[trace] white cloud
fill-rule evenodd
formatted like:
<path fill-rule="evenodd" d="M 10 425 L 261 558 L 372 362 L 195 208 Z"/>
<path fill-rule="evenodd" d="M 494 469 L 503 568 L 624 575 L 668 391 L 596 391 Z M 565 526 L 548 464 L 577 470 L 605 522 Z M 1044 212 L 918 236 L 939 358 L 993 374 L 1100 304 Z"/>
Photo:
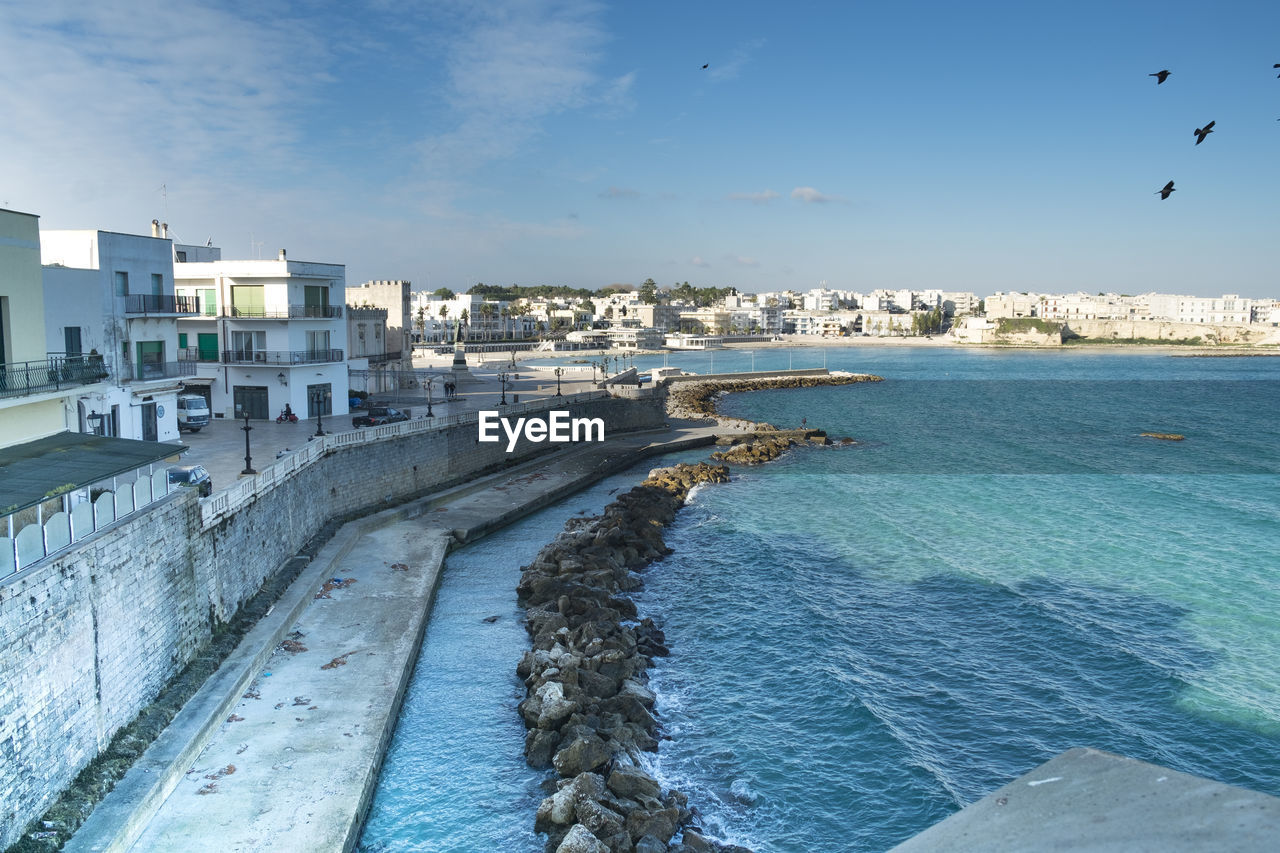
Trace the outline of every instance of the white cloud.
<path fill-rule="evenodd" d="M 731 261 L 739 267 L 752 268 L 756 268 L 761 265 L 757 259 L 747 256 L 733 256 Z"/>
<path fill-rule="evenodd" d="M 691 263 L 695 266 L 705 268 L 709 268 L 711 265 L 700 256 L 695 256 L 691 259 Z"/>
<path fill-rule="evenodd" d="M 707 73 L 713 82 L 722 82 L 737 78 L 742 70 L 751 60 L 756 52 L 766 44 L 766 39 L 760 38 L 742 43 L 731 52 L 727 60 L 720 62 L 711 62 Z"/>
<path fill-rule="evenodd" d="M 731 200 L 746 201 L 756 204 L 766 204 L 775 198 L 778 198 L 780 194 L 770 189 L 759 192 L 732 193 L 727 197 Z"/>
<path fill-rule="evenodd" d="M 845 201 L 842 197 L 825 194 L 812 187 L 797 187 L 791 191 L 790 196 L 805 203 L 813 203 L 822 204 Z"/>

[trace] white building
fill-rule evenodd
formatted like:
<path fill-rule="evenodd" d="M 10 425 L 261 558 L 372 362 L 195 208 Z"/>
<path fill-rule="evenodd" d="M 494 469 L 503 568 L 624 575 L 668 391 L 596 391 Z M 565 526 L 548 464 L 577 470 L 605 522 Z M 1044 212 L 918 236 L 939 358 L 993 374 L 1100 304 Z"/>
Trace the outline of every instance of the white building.
<path fill-rule="evenodd" d="M 1226 325 L 1242 325 L 1250 323 L 1252 318 L 1252 300 L 1232 294 L 1216 297 L 1200 297 L 1152 293 L 1146 295 L 1152 318 L 1187 323 Z"/>
<path fill-rule="evenodd" d="M 176 399 L 184 380 L 194 375 L 194 366 L 179 360 L 178 319 L 195 311 L 195 302 L 175 297 L 171 240 L 160 235 L 158 224 L 153 222 L 152 237 L 93 230 L 54 230 L 42 232 L 41 243 L 46 312 L 45 339 L 60 341 L 69 358 L 100 354 L 113 379 L 110 386 L 78 403 L 80 419 L 103 414 L 101 424 L 94 418 L 94 430 L 105 435 L 152 441 L 166 441 L 178 439 Z"/>
<path fill-rule="evenodd" d="M 222 260 L 188 261 L 173 265 L 178 294 L 196 300 L 198 313 L 179 320 L 179 346 L 182 357 L 197 362 L 197 379 L 207 386 L 213 417 L 271 419 L 288 404 L 300 417 L 347 413 L 347 370 L 344 359 L 345 266 L 289 260 L 283 249 L 274 260 Z M 186 253 L 191 247 L 176 247 Z"/>
<path fill-rule="evenodd" d="M 402 361 L 404 368 L 411 368 L 411 335 L 413 319 L 411 305 L 411 282 L 404 280 L 378 280 L 365 282 L 357 287 L 346 287 L 345 304 L 350 307 L 370 307 L 382 309 L 386 312 L 385 321 L 385 339 L 378 342 L 378 352 L 385 356 L 395 355 L 394 361 Z"/>

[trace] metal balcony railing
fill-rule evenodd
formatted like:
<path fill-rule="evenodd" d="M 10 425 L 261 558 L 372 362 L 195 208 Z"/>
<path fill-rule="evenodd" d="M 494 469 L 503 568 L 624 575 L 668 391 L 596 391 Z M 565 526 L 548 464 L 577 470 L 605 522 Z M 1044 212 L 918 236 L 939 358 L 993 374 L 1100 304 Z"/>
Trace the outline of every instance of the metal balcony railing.
<path fill-rule="evenodd" d="M 125 295 L 125 314 L 130 315 L 169 315 L 192 314 L 198 313 L 198 301 L 196 297 L 186 296 L 135 294 Z"/>
<path fill-rule="evenodd" d="M 190 360 L 180 360 L 175 362 L 137 363 L 130 364 L 121 377 L 122 382 L 150 381 L 196 375 L 197 362 Z"/>
<path fill-rule="evenodd" d="M 222 355 L 222 362 L 226 364 L 245 364 L 278 365 L 342 362 L 344 358 L 344 351 L 340 349 L 322 349 L 320 350 L 290 351 L 245 350 L 223 350 Z"/>
<path fill-rule="evenodd" d="M 16 397 L 44 393 L 97 382 L 107 378 L 109 373 L 100 355 L 60 355 L 50 354 L 44 361 L 0 363 L 0 397 Z"/>
<path fill-rule="evenodd" d="M 370 365 L 387 363 L 389 362 L 401 360 L 401 351 L 381 353 L 370 354 L 366 356 Z"/>
<path fill-rule="evenodd" d="M 343 315 L 343 306 L 321 306 L 291 305 L 284 308 L 242 307 L 228 307 L 225 311 L 225 317 L 239 319 L 340 319 Z"/>

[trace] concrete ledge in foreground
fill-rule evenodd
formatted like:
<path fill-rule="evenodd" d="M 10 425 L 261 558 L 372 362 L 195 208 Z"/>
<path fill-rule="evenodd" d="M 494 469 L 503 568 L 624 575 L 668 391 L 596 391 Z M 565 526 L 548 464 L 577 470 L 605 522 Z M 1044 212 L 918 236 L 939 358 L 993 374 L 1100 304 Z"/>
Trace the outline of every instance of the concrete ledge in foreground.
<path fill-rule="evenodd" d="M 1280 799 L 1094 749 L 1076 748 L 1062 754 L 893 849 L 891 853 L 1084 850 L 1122 853 L 1187 853 L 1210 850 L 1230 850 L 1239 853 L 1272 853 L 1280 840 Z"/>

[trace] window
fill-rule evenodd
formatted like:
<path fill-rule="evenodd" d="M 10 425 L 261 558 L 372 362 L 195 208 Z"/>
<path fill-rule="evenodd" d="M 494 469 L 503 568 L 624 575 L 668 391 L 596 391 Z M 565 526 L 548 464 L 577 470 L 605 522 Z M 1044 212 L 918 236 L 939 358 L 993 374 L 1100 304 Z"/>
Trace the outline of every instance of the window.
<path fill-rule="evenodd" d="M 217 308 L 216 289 L 212 288 L 198 290 L 200 305 L 199 311 L 206 316 L 215 316 L 217 312 Z"/>
<path fill-rule="evenodd" d="M 308 418 L 314 418 L 318 415 L 332 415 L 332 396 L 330 383 L 307 385 Z"/>
<path fill-rule="evenodd" d="M 82 354 L 81 331 L 81 327 L 64 327 L 64 348 L 65 354 L 69 357 L 79 356 Z"/>
<path fill-rule="evenodd" d="M 265 300 L 264 287 L 260 285 L 238 285 L 231 288 L 232 304 L 232 316 L 255 317 L 265 317 Z"/>
<path fill-rule="evenodd" d="M 305 313 L 306 317 L 323 318 L 328 316 L 329 296 L 329 288 L 325 286 L 309 286 L 304 287 L 304 297 Z"/>
<path fill-rule="evenodd" d="M 115 285 L 115 296 L 124 296 L 128 295 L 128 273 L 123 271 L 117 271 L 114 273 Z"/>
<path fill-rule="evenodd" d="M 233 358 L 240 361 L 252 361 L 264 357 L 254 355 L 265 351 L 265 331 L 231 331 L 231 343 Z"/>
<path fill-rule="evenodd" d="M 328 352 L 330 348 L 330 332 L 326 330 L 324 331 L 307 331 L 306 336 L 308 353 L 308 357 L 313 358 L 324 358 L 328 356 Z"/>
<path fill-rule="evenodd" d="M 164 294 L 164 289 L 163 274 L 151 274 L 151 295 L 159 296 Z"/>
<path fill-rule="evenodd" d="M 164 378 L 165 341 L 142 341 L 136 343 L 137 361 L 137 375 L 139 379 Z"/>
<path fill-rule="evenodd" d="M 180 263 L 185 263 L 187 260 L 187 255 L 185 251 L 180 250 L 176 250 L 175 253 L 176 257 L 176 261 Z"/>
<path fill-rule="evenodd" d="M 184 350 L 188 348 L 188 333 L 178 333 L 178 346 L 180 350 Z"/>

